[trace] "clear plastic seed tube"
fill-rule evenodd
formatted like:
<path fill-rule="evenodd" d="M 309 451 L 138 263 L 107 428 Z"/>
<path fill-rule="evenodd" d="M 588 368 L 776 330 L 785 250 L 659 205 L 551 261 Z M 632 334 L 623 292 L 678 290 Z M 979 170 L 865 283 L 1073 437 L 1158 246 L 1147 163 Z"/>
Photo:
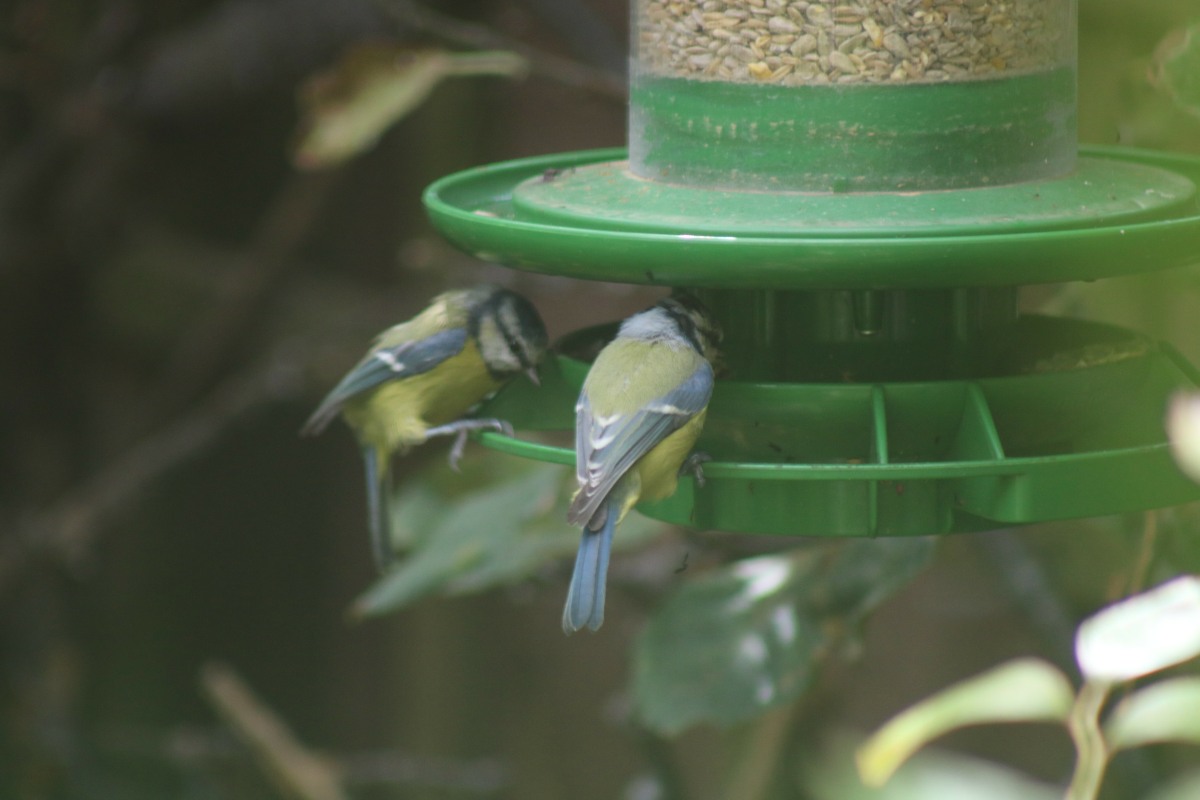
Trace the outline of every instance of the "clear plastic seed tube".
<path fill-rule="evenodd" d="M 629 126 L 630 168 L 638 177 L 709 188 L 820 191 L 910 191 L 972 188 L 1059 177 L 1074 170 L 1076 155 L 1076 0 L 863 0 L 857 3 L 831 4 L 794 0 L 632 0 L 632 58 Z"/>

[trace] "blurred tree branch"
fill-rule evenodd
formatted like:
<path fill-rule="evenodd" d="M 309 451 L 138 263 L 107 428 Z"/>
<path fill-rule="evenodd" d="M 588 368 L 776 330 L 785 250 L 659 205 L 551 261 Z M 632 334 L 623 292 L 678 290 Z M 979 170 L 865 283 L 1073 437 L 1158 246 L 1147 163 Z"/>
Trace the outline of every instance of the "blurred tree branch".
<path fill-rule="evenodd" d="M 344 788 L 351 790 L 374 788 L 421 787 L 450 792 L 492 795 L 505 789 L 508 782 L 506 766 L 496 758 L 482 757 L 467 759 L 416 755 L 397 748 L 357 751 L 317 756 L 329 764 Z M 185 774 L 223 775 L 234 769 L 259 768 L 259 763 L 250 763 L 257 755 L 241 743 L 230 725 L 200 726 L 186 724 L 167 728 L 135 726 L 106 727 L 98 738 L 99 751 L 104 757 L 161 764 L 165 762 Z M 240 712 L 254 714 L 251 709 L 238 707 Z M 262 709 L 273 715 L 272 709 Z"/>
<path fill-rule="evenodd" d="M 189 330 L 168 363 L 155 405 L 160 411 L 176 409 L 189 401 L 225 369 L 261 316 L 270 296 L 288 270 L 296 265 L 295 250 L 316 221 L 329 190 L 340 173 L 336 170 L 294 174 L 280 190 L 259 223 L 253 239 L 220 290 L 221 296 L 200 323 Z"/>
<path fill-rule="evenodd" d="M 1154 562 L 1158 547 L 1159 531 L 1159 510 L 1151 509 L 1143 513 L 1143 525 L 1140 535 L 1137 555 L 1129 575 L 1127 585 L 1124 592 L 1124 596 L 1132 596 L 1145 590 L 1151 567 Z"/>
<path fill-rule="evenodd" d="M 115 514 L 130 504 L 151 482 L 204 450 L 234 421 L 257 407 L 293 396 L 297 393 L 300 365 L 284 357 L 276 357 L 265 366 L 257 365 L 227 379 L 191 410 L 104 465 L 45 510 L 31 514 L 18 529 L 18 536 L 0 539 L 4 547 L 0 554 L 0 591 L 17 575 L 33 554 L 48 554 L 56 561 L 75 562 L 85 555 L 104 524 Z"/>
<path fill-rule="evenodd" d="M 586 90 L 624 103 L 627 93 L 626 81 L 623 75 L 614 71 L 593 67 L 543 51 L 505 36 L 487 27 L 457 19 L 437 12 L 414 0 L 374 0 L 377 6 L 390 18 L 407 29 L 423 32 L 460 46 L 477 49 L 503 49 L 518 53 L 530 63 L 532 74 L 572 87 Z"/>
<path fill-rule="evenodd" d="M 524 4 L 532 9 L 549 23 L 570 48 L 591 63 L 615 74 L 623 74 L 627 56 L 627 49 L 624 43 L 617 40 L 603 19 L 582 0 L 523 0 Z"/>
<path fill-rule="evenodd" d="M 252 751 L 284 795 L 297 800 L 347 800 L 348 796 L 342 789 L 338 770 L 330 761 L 311 752 L 295 738 L 281 718 L 263 704 L 250 688 L 230 667 L 211 662 L 201 669 L 201 684 L 209 701 L 234 732 Z"/>
<path fill-rule="evenodd" d="M 972 542 L 983 555 L 983 559 L 997 577 L 1005 593 L 1028 621 L 1032 629 L 1042 642 L 1051 660 L 1070 675 L 1078 676 L 1073 649 L 1075 622 L 1044 567 L 1012 528 L 976 534 Z"/>

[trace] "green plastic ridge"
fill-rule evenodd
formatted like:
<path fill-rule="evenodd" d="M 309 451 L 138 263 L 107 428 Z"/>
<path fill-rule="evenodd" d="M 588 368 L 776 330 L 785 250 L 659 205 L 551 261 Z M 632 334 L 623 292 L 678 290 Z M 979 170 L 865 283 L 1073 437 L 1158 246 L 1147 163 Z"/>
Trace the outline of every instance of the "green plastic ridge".
<path fill-rule="evenodd" d="M 435 226 L 456 246 L 481 258 L 526 270 L 583 279 L 675 286 L 770 289 L 863 289 L 1017 285 L 1102 278 L 1185 266 L 1200 260 L 1200 213 L 1193 188 L 1200 183 L 1200 158 L 1120 148 L 1084 147 L 1081 162 L 1112 167 L 1111 172 L 1148 177 L 1147 185 L 1110 201 L 1108 188 L 1088 179 L 1099 208 L 1113 202 L 1114 219 L 1092 215 L 1084 202 L 1082 213 L 1051 220 L 965 217 L 958 228 L 931 222 L 923 228 L 809 226 L 804 216 L 792 215 L 795 230 L 783 231 L 777 214 L 759 231 L 731 224 L 746 217 L 726 194 L 694 189 L 696 212 L 659 230 L 647 230 L 644 221 L 628 224 L 604 218 L 589 220 L 569 209 L 553 222 L 535 218 L 551 212 L 529 212 L 519 197 L 521 186 L 553 185 L 574 169 L 624 160 L 624 151 L 614 149 L 522 159 L 468 170 L 443 178 L 426 189 L 425 205 Z M 942 219 L 927 206 L 949 207 L 981 192 L 1026 192 L 1031 203 L 1041 181 L 1010 187 L 887 195 L 823 195 L 819 205 L 850 203 L 839 216 L 844 221 L 852 211 L 875 220 L 870 204 L 911 204 L 910 220 L 928 212 L 929 221 Z M 769 193 L 739 192 L 750 204 L 764 208 L 790 199 Z M 636 197 L 629 196 L 626 215 L 637 218 Z"/>
<path fill-rule="evenodd" d="M 1066 319 L 1024 318 L 1019 323 L 1072 344 L 1013 373 L 947 381 L 827 384 L 782 384 L 718 381 L 699 448 L 715 458 L 704 466 L 704 488 L 684 477 L 675 496 L 639 510 L 666 521 L 698 528 L 786 535 L 849 536 L 921 535 L 977 530 L 1041 521 L 1126 512 L 1196 500 L 1200 490 L 1174 466 L 1162 425 L 1164 399 L 1175 390 L 1197 388 L 1197 374 L 1171 350 L 1113 326 Z M 571 410 L 588 365 L 561 355 L 543 370 L 540 390 L 516 380 L 489 403 L 482 413 L 508 418 L 520 430 L 569 430 L 573 423 Z M 522 457 L 568 465 L 574 461 L 572 448 L 484 433 L 480 438 L 488 447 Z"/>
<path fill-rule="evenodd" d="M 952 189 L 1040 180 L 1071 173 L 1076 159 L 1076 79 L 1074 65 L 1055 70 L 989 79 L 937 83 L 782 86 L 666 78 L 634 73 L 630 89 L 630 149 L 633 172 L 645 178 L 695 186 L 836 192 Z"/>

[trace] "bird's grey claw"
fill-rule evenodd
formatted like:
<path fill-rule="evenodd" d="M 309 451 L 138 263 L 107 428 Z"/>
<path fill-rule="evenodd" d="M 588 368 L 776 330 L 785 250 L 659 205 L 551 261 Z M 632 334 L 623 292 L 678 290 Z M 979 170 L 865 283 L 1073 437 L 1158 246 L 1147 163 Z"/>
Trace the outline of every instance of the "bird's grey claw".
<path fill-rule="evenodd" d="M 706 481 L 702 464 L 713 460 L 709 454 L 701 452 L 695 452 L 689 456 L 680 469 L 679 475 L 692 474 L 698 488 L 704 488 Z"/>
<path fill-rule="evenodd" d="M 511 424 L 504 420 L 493 418 L 476 420 L 478 429 L 490 429 L 510 437 L 514 436 L 514 430 Z"/>
<path fill-rule="evenodd" d="M 460 431 L 456 435 L 455 440 L 449 452 L 448 459 L 451 470 L 457 473 L 461 472 L 459 463 L 464 453 L 469 431 L 465 429 Z"/>
<path fill-rule="evenodd" d="M 464 453 L 467 440 L 470 432 L 491 429 L 510 437 L 514 436 L 513 427 L 507 421 L 496 419 L 471 419 L 444 426 L 430 428 L 427 432 L 427 436 L 455 434 L 455 440 L 448 457 L 450 468 L 459 473 L 459 463 Z"/>

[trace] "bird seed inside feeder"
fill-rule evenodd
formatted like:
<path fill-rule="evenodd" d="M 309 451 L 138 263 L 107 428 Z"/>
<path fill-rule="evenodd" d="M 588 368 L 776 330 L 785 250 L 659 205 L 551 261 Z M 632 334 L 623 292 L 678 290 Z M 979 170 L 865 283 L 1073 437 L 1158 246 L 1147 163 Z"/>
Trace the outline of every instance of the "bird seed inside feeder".
<path fill-rule="evenodd" d="M 1067 0 L 869 0 L 856 4 L 830 5 L 802 0 L 636 0 L 634 45 L 641 70 L 654 75 L 716 81 L 793 85 L 959 81 L 1049 70 L 1068 64 L 1073 57 L 1072 4 Z"/>

